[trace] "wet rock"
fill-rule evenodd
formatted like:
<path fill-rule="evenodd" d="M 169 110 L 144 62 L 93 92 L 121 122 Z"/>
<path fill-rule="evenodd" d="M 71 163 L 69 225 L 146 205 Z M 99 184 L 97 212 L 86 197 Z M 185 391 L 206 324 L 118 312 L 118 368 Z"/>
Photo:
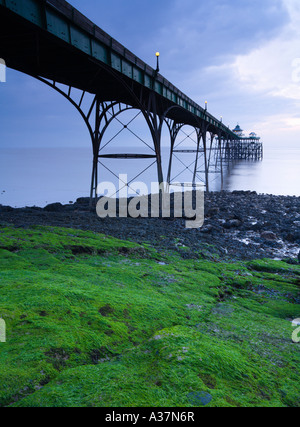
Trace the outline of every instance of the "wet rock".
<path fill-rule="evenodd" d="M 286 236 L 286 240 L 287 240 L 292 243 L 295 243 L 300 244 L 300 232 L 295 230 L 295 232 L 294 233 L 290 233 Z"/>
<path fill-rule="evenodd" d="M 216 315 L 224 316 L 228 316 L 230 315 L 234 312 L 234 308 L 232 306 L 224 304 L 225 303 L 219 303 L 212 309 L 212 313 Z"/>
<path fill-rule="evenodd" d="M 274 241 L 278 240 L 278 238 L 275 233 L 274 233 L 270 231 L 264 231 L 266 232 L 262 232 L 261 235 L 262 238 L 269 241 Z"/>
<path fill-rule="evenodd" d="M 89 204 L 89 200 L 91 199 L 84 197 L 80 198 L 79 197 L 76 201 L 76 204 L 82 204 L 80 205 L 85 204 L 85 205 Z"/>
<path fill-rule="evenodd" d="M 14 211 L 14 209 L 12 207 L 8 206 L 6 206 L 0 205 L 0 213 L 6 213 Z"/>
<path fill-rule="evenodd" d="M 190 403 L 195 406 L 207 406 L 213 399 L 213 397 L 208 393 L 201 391 L 202 392 L 197 392 L 189 393 L 188 396 L 187 396 Z"/>
<path fill-rule="evenodd" d="M 64 208 L 64 206 L 60 203 L 55 203 L 47 205 L 44 209 L 44 211 L 49 212 L 61 212 Z"/>
<path fill-rule="evenodd" d="M 242 223 L 239 219 L 232 219 L 228 221 L 222 226 L 227 229 L 236 228 L 240 227 Z"/>
<path fill-rule="evenodd" d="M 202 227 L 200 231 L 202 232 L 200 233 L 208 234 L 212 233 L 213 229 L 213 226 L 211 225 L 207 225 L 203 227 Z"/>
<path fill-rule="evenodd" d="M 220 210 L 218 207 L 214 207 L 210 209 L 206 212 L 206 217 L 211 217 L 209 218 L 217 216 L 219 214 Z"/>
<path fill-rule="evenodd" d="M 178 241 L 182 242 L 183 248 L 180 252 L 181 257 L 194 257 L 200 254 L 203 259 L 215 259 L 215 255 L 233 260 L 265 258 L 290 258 L 296 261 L 300 247 L 300 232 L 299 228 L 300 214 L 300 197 L 258 195 L 252 192 L 245 192 L 241 191 L 233 194 L 229 192 L 213 192 L 205 194 L 205 222 L 202 228 L 194 230 L 187 230 L 183 219 L 172 218 L 168 221 L 157 218 L 124 218 L 110 218 L 100 219 L 96 214 L 95 206 L 91 211 L 89 205 L 89 198 L 83 197 L 78 199 L 75 203 L 64 206 L 60 203 L 55 203 L 44 208 L 32 208 L 14 209 L 10 207 L 0 205 L 0 221 L 2 225 L 10 224 L 20 227 L 28 227 L 32 225 L 55 226 L 87 230 L 112 236 L 121 239 L 142 243 L 146 242 L 160 250 L 178 250 Z"/>
<path fill-rule="evenodd" d="M 26 210 L 37 211 L 43 211 L 43 208 L 42 208 L 35 206 L 29 206 L 31 207 L 26 207 Z"/>

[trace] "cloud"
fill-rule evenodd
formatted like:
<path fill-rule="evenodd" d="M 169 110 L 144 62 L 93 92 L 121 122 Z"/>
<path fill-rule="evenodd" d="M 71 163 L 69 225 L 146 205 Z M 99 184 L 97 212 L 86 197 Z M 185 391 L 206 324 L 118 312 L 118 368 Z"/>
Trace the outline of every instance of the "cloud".
<path fill-rule="evenodd" d="M 278 114 L 268 115 L 261 118 L 260 122 L 256 122 L 255 131 L 261 136 L 263 141 L 266 148 L 269 149 L 279 148 L 285 150 L 294 149 L 298 150 L 299 148 L 300 118 L 295 115 L 292 115 L 288 112 L 283 112 Z"/>
<path fill-rule="evenodd" d="M 164 43 L 169 46 L 170 59 L 175 59 L 174 55 L 180 55 L 177 59 L 177 66 L 194 64 L 194 66 L 209 64 L 221 57 L 233 56 L 247 52 L 263 40 L 267 40 L 274 36 L 286 22 L 288 16 L 280 0 L 238 0 L 212 0 L 208 1 L 190 0 L 173 0 L 173 4 L 169 6 L 169 17 L 167 23 L 162 28 L 158 35 Z"/>
<path fill-rule="evenodd" d="M 280 144 L 284 141 L 289 143 L 293 140 L 294 146 L 298 145 L 300 129 L 299 109 L 300 93 L 300 5 L 298 0 L 282 0 L 282 6 L 287 13 L 288 19 L 283 26 L 277 28 L 276 32 L 266 40 L 262 38 L 255 47 L 231 57 L 224 57 L 218 64 L 211 64 L 205 68 L 203 73 L 211 88 L 208 97 L 224 110 L 219 112 L 231 123 L 239 121 L 245 129 L 253 129 L 260 134 L 267 145 Z"/>
<path fill-rule="evenodd" d="M 235 60 L 230 66 L 241 84 L 244 86 L 245 90 L 258 92 L 275 97 L 279 97 L 297 100 L 300 100 L 300 5 L 298 0 L 282 0 L 289 14 L 290 20 L 289 22 L 276 37 L 245 55 L 238 55 Z"/>
<path fill-rule="evenodd" d="M 291 116 L 288 114 L 283 113 L 279 113 L 274 115 L 265 117 L 259 125 L 261 132 L 270 132 L 271 129 L 275 130 L 275 132 L 281 131 L 284 132 L 293 132 L 295 131 L 300 132 L 300 118 L 295 116 Z"/>
<path fill-rule="evenodd" d="M 96 23 L 152 66 L 156 64 L 155 54 L 157 50 L 161 51 L 161 73 L 176 86 L 201 105 L 208 99 L 210 112 L 219 118 L 221 114 L 228 125 L 235 126 L 238 120 L 245 129 L 254 130 L 269 119 L 276 125 L 275 117 L 283 96 L 286 101 L 285 107 L 287 116 L 293 117 L 295 106 L 290 104 L 299 100 L 300 74 L 300 45 L 299 0 L 184 0 L 154 0 L 146 6 L 138 0 L 111 0 L 104 8 L 99 0 L 90 0 L 86 2 L 73 0 L 72 4 L 86 14 Z M 70 115 L 70 120 L 78 114 L 66 101 L 53 91 L 30 78 L 15 73 L 9 76 L 8 83 L 2 87 L 2 98 L 0 102 L 5 108 L 3 115 L 13 121 L 13 117 L 23 117 L 44 135 L 49 135 L 48 140 L 55 129 L 44 129 L 43 115 L 59 114 L 65 121 L 56 128 L 61 132 L 65 129 L 66 115 Z M 2 123 L 2 135 L 10 133 L 11 125 Z M 86 140 L 76 134 L 73 139 L 80 145 Z M 289 125 L 277 117 L 282 128 Z M 268 126 L 260 126 L 264 131 Z M 55 135 L 57 141 L 63 140 Z"/>

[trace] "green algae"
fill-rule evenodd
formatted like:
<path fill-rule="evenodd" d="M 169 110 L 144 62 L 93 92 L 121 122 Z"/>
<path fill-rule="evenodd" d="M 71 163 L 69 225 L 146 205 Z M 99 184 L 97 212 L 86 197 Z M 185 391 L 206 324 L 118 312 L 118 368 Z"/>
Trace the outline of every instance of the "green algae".
<path fill-rule="evenodd" d="M 24 229 L 0 227 L 0 316 L 6 321 L 7 343 L 0 343 L 0 406 L 40 407 L 55 406 L 138 407 L 142 406 L 171 407 L 209 406 L 214 407 L 239 406 L 300 407 L 299 390 L 299 377 L 300 345 L 292 341 L 292 320 L 300 317 L 299 300 L 299 266 L 271 260 L 228 263 L 218 259 L 185 259 L 178 253 L 159 253 L 147 245 L 139 245 L 95 233 L 54 227 L 35 227 Z"/>

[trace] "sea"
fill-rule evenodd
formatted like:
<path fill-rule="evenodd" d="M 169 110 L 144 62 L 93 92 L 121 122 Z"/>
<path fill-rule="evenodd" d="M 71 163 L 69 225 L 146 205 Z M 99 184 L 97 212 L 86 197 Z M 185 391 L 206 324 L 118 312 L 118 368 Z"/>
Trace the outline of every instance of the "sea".
<path fill-rule="evenodd" d="M 15 207 L 37 206 L 42 207 L 55 202 L 66 204 L 75 202 L 77 198 L 89 196 L 91 180 L 92 156 L 92 148 L 4 148 L 0 149 L 0 204 Z M 223 187 L 219 168 L 213 168 L 210 177 L 210 191 L 218 191 L 222 189 L 227 191 L 242 190 L 255 191 L 260 194 L 270 194 L 300 197 L 300 149 L 291 148 L 265 147 L 263 161 L 238 161 L 234 163 L 223 165 Z M 151 183 L 157 181 L 157 169 L 153 159 L 102 159 L 99 165 L 99 182 L 109 182 L 114 184 L 117 190 L 119 187 L 119 174 L 123 175 L 121 183 L 125 181 L 126 176 L 128 182 L 142 182 L 150 189 Z M 192 182 L 193 163 L 194 158 L 191 153 L 178 154 L 173 160 L 171 177 L 174 183 Z M 169 158 L 169 150 L 166 146 L 162 151 L 163 165 L 164 172 L 168 170 Z M 197 178 L 200 186 L 204 178 L 201 169 L 204 165 L 199 164 Z M 134 153 L 136 149 L 127 147 L 126 151 Z"/>

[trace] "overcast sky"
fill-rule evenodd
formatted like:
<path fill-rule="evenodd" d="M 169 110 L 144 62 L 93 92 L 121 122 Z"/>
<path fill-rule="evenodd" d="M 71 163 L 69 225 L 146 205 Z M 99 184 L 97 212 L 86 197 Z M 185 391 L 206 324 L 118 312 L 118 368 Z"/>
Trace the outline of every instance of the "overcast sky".
<path fill-rule="evenodd" d="M 70 0 L 73 5 L 112 36 L 150 65 L 156 66 L 155 52 L 160 51 L 161 74 L 201 106 L 207 99 L 209 111 L 219 119 L 222 115 L 225 124 L 233 128 L 238 122 L 247 133 L 253 131 L 261 135 L 266 145 L 283 143 L 299 147 L 300 122 L 299 108 L 300 97 L 300 0 L 147 0 Z M 6 83 L 0 83 L 0 134 L 1 146 L 85 146 L 90 143 L 86 128 L 75 109 L 57 93 L 31 78 L 9 69 Z"/>

